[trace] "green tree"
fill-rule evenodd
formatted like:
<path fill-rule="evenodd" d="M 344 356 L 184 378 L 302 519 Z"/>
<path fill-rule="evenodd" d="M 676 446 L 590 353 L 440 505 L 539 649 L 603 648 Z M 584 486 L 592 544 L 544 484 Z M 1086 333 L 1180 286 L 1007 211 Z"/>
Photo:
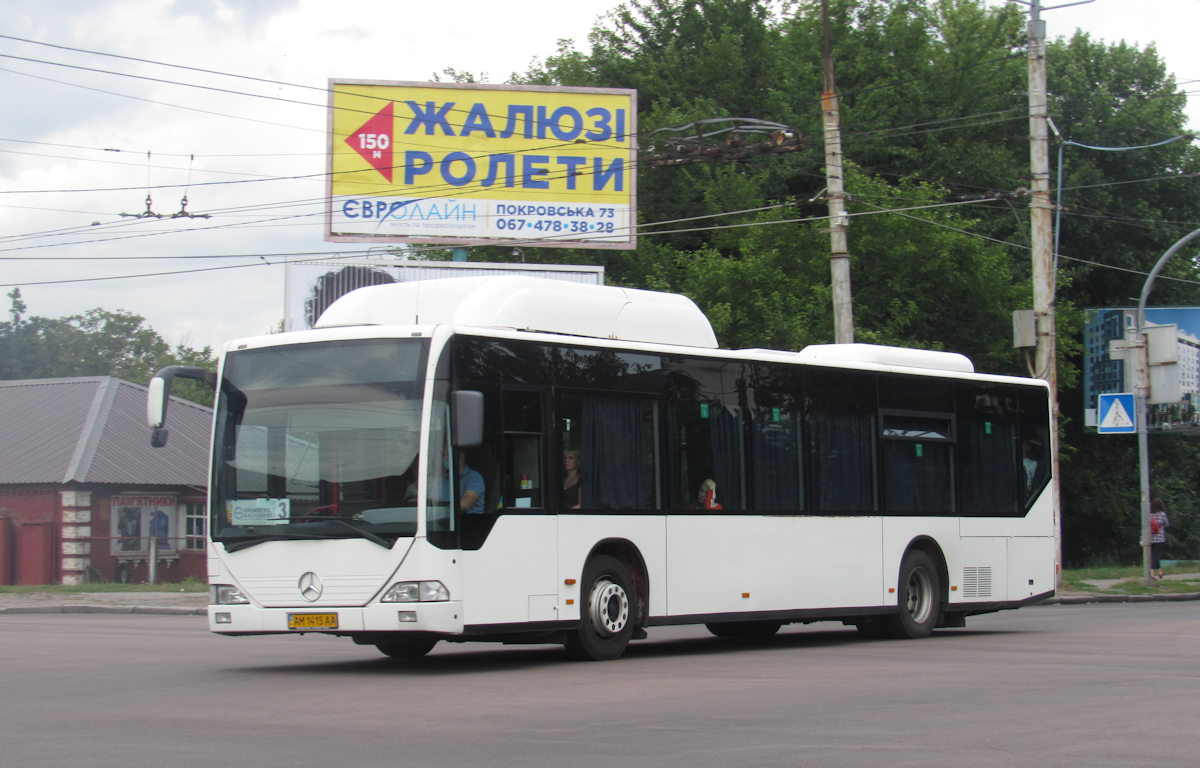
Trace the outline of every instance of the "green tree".
<path fill-rule="evenodd" d="M 179 364 L 199 367 L 215 371 L 217 362 L 210 348 L 195 349 L 181 343 L 173 349 L 138 315 L 122 310 L 112 312 L 97 308 L 79 314 L 56 319 L 25 315 L 26 309 L 18 288 L 7 295 L 11 298 L 10 321 L 0 322 L 0 380 L 97 376 L 113 376 L 139 384 L 147 384 L 155 372 L 165 366 Z M 173 394 L 210 406 L 213 400 L 212 390 L 202 383 L 180 381 L 173 390 Z"/>

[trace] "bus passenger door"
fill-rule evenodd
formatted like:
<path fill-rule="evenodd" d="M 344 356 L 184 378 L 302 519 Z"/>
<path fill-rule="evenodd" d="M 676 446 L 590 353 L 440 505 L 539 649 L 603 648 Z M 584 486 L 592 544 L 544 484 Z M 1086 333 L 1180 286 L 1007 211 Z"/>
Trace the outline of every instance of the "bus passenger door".
<path fill-rule="evenodd" d="M 555 518 L 547 513 L 545 427 L 547 419 L 545 391 L 538 386 L 501 387 L 498 399 L 493 391 L 488 400 L 500 417 L 491 422 L 500 425 L 477 453 L 486 488 L 484 509 L 475 515 L 463 514 L 465 531 L 486 520 L 485 536 L 463 553 L 466 589 L 470 597 L 465 623 L 471 626 L 555 621 L 557 617 L 557 526 Z"/>

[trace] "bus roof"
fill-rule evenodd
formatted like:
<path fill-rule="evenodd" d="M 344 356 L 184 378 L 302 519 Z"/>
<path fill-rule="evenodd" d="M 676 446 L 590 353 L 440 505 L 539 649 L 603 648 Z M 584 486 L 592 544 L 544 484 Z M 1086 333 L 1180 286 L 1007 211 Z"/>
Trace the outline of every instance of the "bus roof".
<path fill-rule="evenodd" d="M 507 329 L 614 340 L 717 349 L 717 339 L 705 315 L 690 299 L 683 295 L 609 286 L 588 285 L 521 276 L 459 278 L 373 286 L 357 289 L 336 300 L 319 318 L 317 328 L 356 325 L 447 325 L 495 329 Z"/>

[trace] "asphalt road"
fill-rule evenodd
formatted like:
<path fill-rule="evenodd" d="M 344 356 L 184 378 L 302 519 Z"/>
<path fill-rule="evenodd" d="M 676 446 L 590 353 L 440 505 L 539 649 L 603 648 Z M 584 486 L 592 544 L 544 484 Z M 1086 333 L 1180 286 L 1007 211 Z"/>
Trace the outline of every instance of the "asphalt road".
<path fill-rule="evenodd" d="M 972 618 L 967 629 L 941 630 L 925 641 L 862 640 L 850 629 L 831 624 L 787 628 L 770 642 L 744 643 L 713 639 L 702 627 L 656 628 L 616 663 L 572 663 L 552 646 L 440 645 L 422 662 L 395 662 L 349 641 L 317 636 L 238 638 L 211 636 L 197 617 L 68 614 L 0 616 L 0 764 L 7 766 L 444 766 L 689 766 L 1038 766 L 1153 766 L 1194 764 L 1200 751 L 1200 602 L 1050 606 Z"/>

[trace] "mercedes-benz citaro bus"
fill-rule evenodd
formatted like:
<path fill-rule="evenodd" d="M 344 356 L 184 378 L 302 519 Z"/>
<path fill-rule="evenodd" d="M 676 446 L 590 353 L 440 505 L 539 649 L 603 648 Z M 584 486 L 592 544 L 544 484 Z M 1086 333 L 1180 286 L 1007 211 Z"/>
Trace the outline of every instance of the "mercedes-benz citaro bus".
<path fill-rule="evenodd" d="M 940 627 L 963 627 L 966 617 L 1035 603 L 1053 594 L 1056 568 L 1051 485 L 1049 391 L 1045 381 L 977 373 L 962 355 L 856 344 L 816 346 L 797 352 L 719 349 L 708 320 L 686 296 L 505 275 L 358 288 L 329 307 L 313 330 L 241 339 L 225 346 L 217 375 L 209 500 L 209 628 L 224 635 L 323 633 L 346 637 L 397 658 L 426 655 L 437 642 L 561 643 L 577 659 L 613 660 L 656 625 L 703 624 L 720 637 L 767 637 L 789 622 L 841 621 L 871 636 L 921 639 Z M 168 368 L 151 382 L 148 412 L 155 443 L 164 443 L 167 396 L 174 377 L 205 378 L 200 369 Z"/>

